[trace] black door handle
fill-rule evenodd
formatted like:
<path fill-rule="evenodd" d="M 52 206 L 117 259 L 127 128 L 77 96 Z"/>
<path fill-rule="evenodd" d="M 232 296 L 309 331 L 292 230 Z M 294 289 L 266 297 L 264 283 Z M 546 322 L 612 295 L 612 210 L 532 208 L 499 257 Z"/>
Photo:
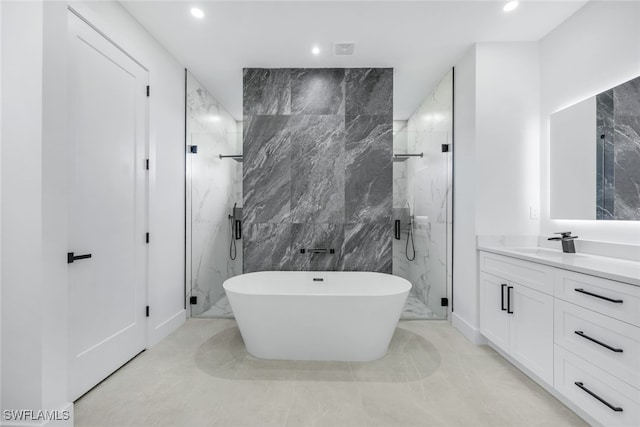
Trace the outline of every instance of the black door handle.
<path fill-rule="evenodd" d="M 623 408 L 614 406 L 590 390 L 586 387 L 584 385 L 582 382 L 575 382 L 574 384 L 581 389 L 608 407 L 612 410 L 616 412 L 622 412 Z"/>
<path fill-rule="evenodd" d="M 617 348 L 615 348 L 604 343 L 594 338 L 588 336 L 582 331 L 574 331 L 574 333 L 582 337 L 610 350 L 614 352 L 621 353 L 623 352 L 623 349 Z"/>
<path fill-rule="evenodd" d="M 501 310 L 506 312 L 507 308 L 505 308 L 505 302 L 504 291 L 507 286 L 506 284 L 501 284 Z"/>
<path fill-rule="evenodd" d="M 75 262 L 73 261 L 78 260 L 92 258 L 92 254 L 87 254 L 74 256 L 74 252 L 71 252 L 67 253 L 67 261 L 69 264 Z"/>
<path fill-rule="evenodd" d="M 575 288 L 574 290 L 579 293 L 585 294 L 594 297 L 608 301 L 614 303 L 623 303 L 623 300 L 619 299 L 613 299 L 600 295 L 583 290 L 585 289 L 579 288 Z"/>
<path fill-rule="evenodd" d="M 512 286 L 508 286 L 507 289 L 507 313 L 512 314 L 513 314 L 513 311 L 511 309 L 511 291 L 513 288 Z"/>

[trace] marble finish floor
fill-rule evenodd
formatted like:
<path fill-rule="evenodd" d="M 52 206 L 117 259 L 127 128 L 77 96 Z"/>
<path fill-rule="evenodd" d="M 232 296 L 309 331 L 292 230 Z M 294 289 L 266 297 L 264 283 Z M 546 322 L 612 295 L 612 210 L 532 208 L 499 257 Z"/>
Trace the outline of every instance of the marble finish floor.
<path fill-rule="evenodd" d="M 409 320 L 432 319 L 438 319 L 434 312 L 418 298 L 409 294 L 401 315 L 401 320 Z"/>
<path fill-rule="evenodd" d="M 198 317 L 213 318 L 227 318 L 231 319 L 235 317 L 229 303 L 228 297 L 225 295 L 219 300 L 208 310 L 199 315 Z"/>
<path fill-rule="evenodd" d="M 366 363 L 267 361 L 254 358 L 246 353 L 234 321 L 223 319 L 191 319 L 166 339 L 134 359 L 75 403 L 75 423 L 76 427 L 95 426 L 226 426 L 329 426 L 333 427 L 370 426 L 582 426 L 587 425 L 571 411 L 488 347 L 472 345 L 445 321 L 404 321 L 399 324 L 388 354 L 380 360 Z"/>
<path fill-rule="evenodd" d="M 405 306 L 401 315 L 401 319 L 405 320 L 426 319 L 437 319 L 437 317 L 429 307 L 416 297 L 410 295 L 407 299 Z M 197 317 L 210 318 L 226 318 L 230 319 L 234 318 L 233 312 L 229 303 L 228 297 L 224 296 L 219 300 L 208 310 L 197 316 Z"/>

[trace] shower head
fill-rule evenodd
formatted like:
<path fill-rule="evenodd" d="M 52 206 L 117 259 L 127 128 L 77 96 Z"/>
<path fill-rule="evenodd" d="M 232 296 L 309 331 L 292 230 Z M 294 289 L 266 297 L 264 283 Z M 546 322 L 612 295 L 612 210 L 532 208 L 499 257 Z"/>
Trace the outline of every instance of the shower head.
<path fill-rule="evenodd" d="M 393 154 L 393 161 L 396 162 L 403 162 L 410 158 L 411 157 L 418 157 L 422 158 L 423 157 L 423 153 L 417 153 L 415 154 Z"/>

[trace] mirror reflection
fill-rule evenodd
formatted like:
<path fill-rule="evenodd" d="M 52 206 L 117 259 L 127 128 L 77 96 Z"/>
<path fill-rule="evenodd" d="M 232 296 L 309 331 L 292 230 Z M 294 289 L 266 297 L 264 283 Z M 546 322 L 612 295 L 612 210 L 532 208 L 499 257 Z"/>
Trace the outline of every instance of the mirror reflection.
<path fill-rule="evenodd" d="M 561 219 L 636 220 L 640 220 L 640 76 L 551 115 L 551 219 Z"/>

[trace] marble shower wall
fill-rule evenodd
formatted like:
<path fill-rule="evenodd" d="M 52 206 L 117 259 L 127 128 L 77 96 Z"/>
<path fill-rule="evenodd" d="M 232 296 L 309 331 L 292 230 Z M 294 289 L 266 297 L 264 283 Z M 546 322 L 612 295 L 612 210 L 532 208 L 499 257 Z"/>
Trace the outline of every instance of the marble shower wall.
<path fill-rule="evenodd" d="M 401 236 L 400 240 L 393 239 L 392 253 L 393 261 L 393 274 L 411 281 L 409 273 L 411 263 L 405 255 L 407 239 L 407 226 L 410 220 L 409 215 L 407 172 L 408 161 L 401 162 L 393 162 L 393 220 L 399 219 L 402 225 Z M 407 129 L 407 121 L 393 121 L 393 153 L 407 153 L 408 134 Z"/>
<path fill-rule="evenodd" d="M 232 117 L 195 79 L 191 74 L 187 72 L 187 145 L 197 145 L 197 154 L 187 153 L 187 296 L 197 296 L 199 302 L 191 307 L 191 316 L 203 315 L 224 296 L 223 281 L 242 272 L 242 240 L 237 240 L 237 260 L 231 260 L 229 253 L 231 238 L 228 215 L 231 213 L 234 202 L 242 206 L 241 190 L 242 164 L 230 159 L 220 159 L 218 154 L 238 154 L 238 126 Z"/>
<path fill-rule="evenodd" d="M 327 270 L 392 272 L 392 117 L 393 69 L 245 69 L 243 77 L 243 138 L 244 166 L 243 170 L 244 272 L 267 270 Z M 310 248 L 335 249 L 335 254 L 301 254 L 299 250 Z"/>
<path fill-rule="evenodd" d="M 607 220 L 640 220 L 640 76 L 596 96 L 597 126 L 597 205 L 596 218 Z"/>
<path fill-rule="evenodd" d="M 407 121 L 407 152 L 412 153 L 423 153 L 423 158 L 412 158 L 406 161 L 407 199 L 411 207 L 414 220 L 415 260 L 409 263 L 409 279 L 413 285 L 412 294 L 428 306 L 436 318 L 447 318 L 447 307 L 441 307 L 440 299 L 447 296 L 447 290 L 451 280 L 451 269 L 452 205 L 451 194 L 452 172 L 452 153 L 442 153 L 442 144 L 452 144 L 453 110 L 453 73 L 450 71 Z M 401 247 L 398 257 L 404 256 L 405 248 Z"/>

